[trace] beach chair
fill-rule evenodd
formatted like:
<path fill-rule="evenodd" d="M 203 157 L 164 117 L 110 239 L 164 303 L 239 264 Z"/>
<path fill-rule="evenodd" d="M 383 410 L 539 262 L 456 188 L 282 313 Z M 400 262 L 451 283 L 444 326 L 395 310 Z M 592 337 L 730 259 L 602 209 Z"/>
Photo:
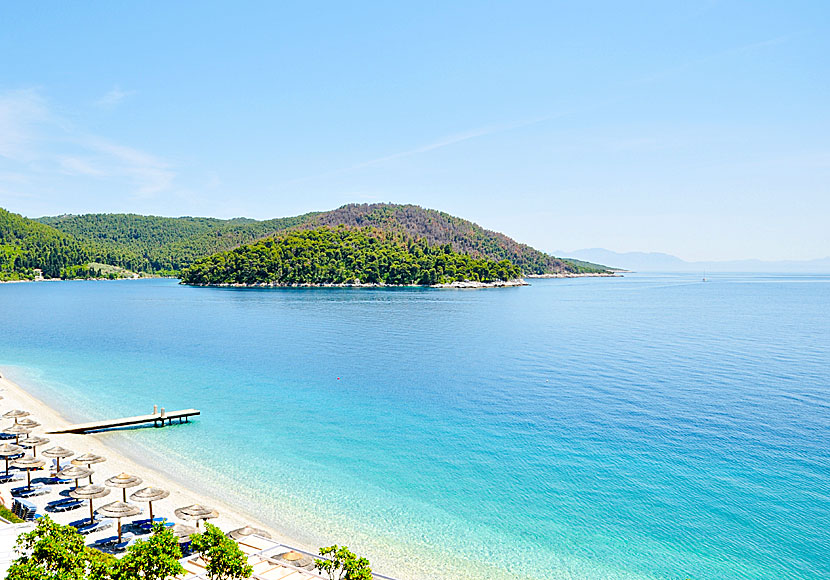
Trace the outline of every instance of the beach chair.
<path fill-rule="evenodd" d="M 0 475 L 0 484 L 5 484 L 10 483 L 16 481 L 22 481 L 23 477 L 17 473 L 9 473 L 8 475 L 4 474 Z"/>
<path fill-rule="evenodd" d="M 26 498 L 39 496 L 47 494 L 51 491 L 39 482 L 38 483 L 34 483 L 30 486 L 23 486 L 11 489 L 11 494 L 13 497 Z"/>
<path fill-rule="evenodd" d="M 121 552 L 125 550 L 136 542 L 138 538 L 131 534 L 122 534 L 122 542 L 114 544 L 111 548 L 114 552 Z M 131 536 L 129 538 L 126 536 Z"/>
<path fill-rule="evenodd" d="M 50 512 L 61 513 L 69 511 L 83 507 L 84 501 L 72 498 L 63 498 L 65 499 L 56 500 L 48 503 L 45 509 Z"/>
<path fill-rule="evenodd" d="M 150 521 L 149 519 L 139 520 L 132 523 L 138 526 L 142 531 L 147 532 L 151 532 L 155 524 L 160 524 L 166 528 L 173 527 L 174 523 L 169 521 L 164 517 L 157 517 Z"/>
<path fill-rule="evenodd" d="M 112 527 L 113 521 L 109 519 L 96 521 L 91 525 L 86 518 L 82 520 L 79 520 L 70 524 L 77 529 L 78 532 L 83 535 L 88 535 Z"/>

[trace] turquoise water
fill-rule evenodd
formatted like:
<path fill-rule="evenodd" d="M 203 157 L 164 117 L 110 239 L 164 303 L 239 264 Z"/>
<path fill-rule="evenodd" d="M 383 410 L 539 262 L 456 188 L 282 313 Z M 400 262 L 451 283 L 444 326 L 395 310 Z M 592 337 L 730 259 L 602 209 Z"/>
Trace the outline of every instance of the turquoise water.
<path fill-rule="evenodd" d="M 740 579 L 820 579 L 830 574 L 830 276 L 719 276 L 704 284 L 697 275 L 631 276 L 614 279 L 538 280 L 531 287 L 480 291 L 307 289 L 240 290 L 181 287 L 171 280 L 0 284 L 0 366 L 75 420 L 129 414 L 157 403 L 170 409 L 194 406 L 204 413 L 195 423 L 164 429 L 133 430 L 110 436 L 135 454 L 151 457 L 155 466 L 238 505 L 310 546 L 344 542 L 371 558 L 379 571 L 403 578 Z"/>

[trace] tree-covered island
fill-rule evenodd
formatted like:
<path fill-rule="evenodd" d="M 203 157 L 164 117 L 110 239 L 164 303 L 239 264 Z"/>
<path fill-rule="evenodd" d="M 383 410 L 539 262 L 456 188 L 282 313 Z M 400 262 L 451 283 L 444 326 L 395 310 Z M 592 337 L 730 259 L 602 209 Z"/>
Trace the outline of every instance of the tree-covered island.
<path fill-rule="evenodd" d="M 507 260 L 495 261 L 453 251 L 449 244 L 431 245 L 425 241 L 369 227 L 355 228 L 340 226 L 292 231 L 200 259 L 182 272 L 182 283 L 193 285 L 269 285 L 277 286 L 320 285 L 431 285 L 467 282 L 497 285 L 520 279 L 522 270 Z"/>

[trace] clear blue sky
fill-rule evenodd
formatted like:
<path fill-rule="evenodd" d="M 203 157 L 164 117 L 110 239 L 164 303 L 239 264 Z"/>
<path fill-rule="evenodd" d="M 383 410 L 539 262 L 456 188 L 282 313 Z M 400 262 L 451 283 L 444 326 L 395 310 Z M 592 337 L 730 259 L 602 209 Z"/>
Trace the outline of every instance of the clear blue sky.
<path fill-rule="evenodd" d="M 384 201 L 421 204 L 465 217 L 548 251 L 600 246 L 619 251 L 666 251 L 687 259 L 807 259 L 830 255 L 830 2 L 691 1 L 675 2 L 418 2 L 225 2 L 5 2 L 0 9 L 0 206 L 29 216 L 100 211 L 266 218 L 334 208 L 345 203 Z"/>

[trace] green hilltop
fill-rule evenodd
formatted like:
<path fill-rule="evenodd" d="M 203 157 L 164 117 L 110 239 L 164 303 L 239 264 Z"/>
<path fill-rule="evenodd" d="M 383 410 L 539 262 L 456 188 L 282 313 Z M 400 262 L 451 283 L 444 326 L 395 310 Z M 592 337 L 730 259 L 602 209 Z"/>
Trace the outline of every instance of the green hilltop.
<path fill-rule="evenodd" d="M 468 281 L 485 283 L 504 282 L 521 277 L 521 270 L 507 260 L 495 261 L 453 251 L 449 244 L 431 245 L 424 240 L 370 227 L 356 228 L 341 225 L 334 228 L 326 226 L 314 229 L 295 230 L 201 259 L 182 272 L 182 283 L 204 285 L 238 284 L 243 285 L 271 284 L 278 285 L 371 284 L 378 285 L 429 285 Z"/>
<path fill-rule="evenodd" d="M 44 217 L 33 220 L 0 209 L 0 279 L 33 279 L 35 267 L 41 269 L 45 277 L 83 277 L 96 270 L 87 267 L 90 262 L 110 265 L 146 275 L 177 276 L 199 259 L 290 230 L 312 229 L 324 226 L 370 227 L 425 242 L 431 246 L 449 245 L 452 251 L 497 262 L 507 260 L 519 267 L 524 275 L 596 273 L 609 271 L 605 266 L 557 258 L 464 219 L 414 205 L 380 204 L 348 204 L 334 210 L 268 220 L 146 216 L 133 214 L 91 214 Z"/>

